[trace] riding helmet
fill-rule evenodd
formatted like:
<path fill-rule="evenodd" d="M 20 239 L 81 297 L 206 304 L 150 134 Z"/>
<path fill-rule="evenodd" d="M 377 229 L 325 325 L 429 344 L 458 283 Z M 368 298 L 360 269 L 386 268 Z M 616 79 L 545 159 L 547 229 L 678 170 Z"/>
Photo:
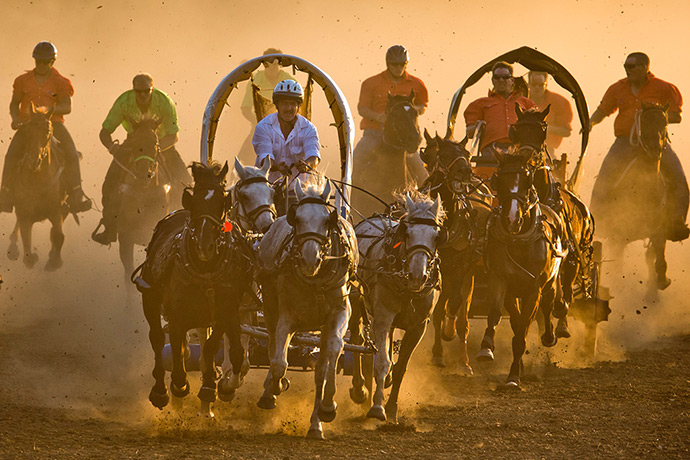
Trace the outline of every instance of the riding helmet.
<path fill-rule="evenodd" d="M 32 57 L 38 60 L 49 60 L 56 59 L 57 55 L 57 49 L 51 42 L 45 41 L 40 42 L 34 47 Z"/>
<path fill-rule="evenodd" d="M 273 93 L 272 99 L 275 104 L 279 98 L 283 98 L 298 99 L 300 103 L 303 102 L 304 91 L 301 85 L 297 81 L 289 79 L 280 81 L 274 88 Z"/>
<path fill-rule="evenodd" d="M 386 55 L 386 63 L 405 63 L 409 62 L 409 54 L 405 47 L 401 45 L 393 45 L 387 50 Z"/>

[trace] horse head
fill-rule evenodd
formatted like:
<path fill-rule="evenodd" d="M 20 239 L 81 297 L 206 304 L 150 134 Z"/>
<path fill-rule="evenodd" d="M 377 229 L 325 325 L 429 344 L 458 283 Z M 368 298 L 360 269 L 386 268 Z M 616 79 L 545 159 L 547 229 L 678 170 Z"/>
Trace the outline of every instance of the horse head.
<path fill-rule="evenodd" d="M 228 169 L 227 161 L 222 168 L 217 162 L 208 166 L 202 163 L 194 162 L 191 167 L 194 180 L 194 185 L 190 192 L 189 188 L 183 192 L 182 203 L 184 208 L 190 212 L 190 227 L 193 253 L 200 262 L 208 262 L 213 260 L 215 256 L 219 254 L 224 228 L 226 205 L 225 181 Z"/>
<path fill-rule="evenodd" d="M 22 125 L 20 129 L 21 135 L 25 136 L 25 151 L 22 162 L 27 169 L 32 172 L 37 172 L 45 160 L 49 159 L 52 135 L 52 128 L 51 117 L 53 113 L 53 108 L 40 107 L 36 108 L 32 101 L 29 108 L 30 120 Z"/>
<path fill-rule="evenodd" d="M 274 200 L 275 191 L 268 180 L 270 161 L 264 161 L 261 168 L 250 166 L 244 167 L 236 158 L 234 166 L 239 178 L 232 191 L 233 202 L 237 203 L 238 209 L 238 219 L 240 223 L 253 231 L 265 233 L 275 220 L 277 215 Z"/>
<path fill-rule="evenodd" d="M 437 241 L 442 223 L 443 211 L 441 203 L 438 197 L 433 201 L 426 195 L 413 191 L 414 200 L 408 191 L 405 196 L 406 213 L 399 224 L 398 235 L 399 240 L 404 250 L 403 272 L 407 281 L 409 289 L 413 292 L 419 292 L 427 285 L 436 261 Z"/>
<path fill-rule="evenodd" d="M 667 128 L 669 103 L 663 106 L 656 103 L 647 103 L 642 100 L 641 108 L 636 114 L 637 135 L 639 142 L 649 160 L 659 165 L 661 155 L 666 145 L 668 139 Z"/>
<path fill-rule="evenodd" d="M 529 213 L 538 201 L 536 193 L 533 187 L 533 178 L 529 164 L 532 152 L 521 151 L 516 154 L 506 155 L 497 152 L 496 157 L 499 163 L 498 169 L 491 180 L 492 187 L 496 192 L 499 204 L 499 211 L 500 222 L 504 229 L 512 234 L 520 233 Z"/>
<path fill-rule="evenodd" d="M 422 138 L 418 123 L 418 118 L 419 114 L 413 103 L 414 99 L 414 90 L 412 90 L 408 96 L 400 95 L 392 96 L 389 92 L 386 110 L 386 120 L 383 127 L 383 139 L 386 144 L 395 148 L 403 149 L 406 152 L 416 152 L 421 144 Z"/>
<path fill-rule="evenodd" d="M 528 147 L 536 151 L 542 151 L 545 145 L 547 130 L 547 124 L 546 120 L 550 110 L 550 104 L 543 111 L 533 108 L 523 110 L 517 102 L 515 104 L 515 111 L 517 115 L 517 121 L 509 129 L 509 137 L 512 143 L 519 147 Z"/>
<path fill-rule="evenodd" d="M 332 244 L 331 237 L 333 230 L 337 229 L 339 218 L 336 210 L 330 210 L 328 201 L 331 189 L 330 182 L 326 181 L 324 185 L 318 184 L 308 184 L 304 190 L 301 183 L 297 178 L 295 190 L 299 202 L 288 210 L 287 221 L 294 229 L 294 255 L 297 264 L 303 275 L 309 278 L 315 277 L 318 273 Z"/>
<path fill-rule="evenodd" d="M 134 176 L 133 180 L 136 185 L 143 187 L 147 186 L 153 182 L 158 183 L 158 159 L 160 152 L 160 147 L 157 133 L 157 129 L 162 120 L 157 117 L 143 117 L 138 123 L 127 116 L 127 120 L 133 129 L 123 144 L 123 148 L 129 152 L 129 165 Z M 169 184 L 165 189 L 169 191 Z"/>

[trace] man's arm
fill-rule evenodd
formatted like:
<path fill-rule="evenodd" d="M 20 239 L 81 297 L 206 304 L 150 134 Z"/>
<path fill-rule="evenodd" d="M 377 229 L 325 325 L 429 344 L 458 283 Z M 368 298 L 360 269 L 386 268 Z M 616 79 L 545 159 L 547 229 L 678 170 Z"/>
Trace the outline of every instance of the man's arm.
<path fill-rule="evenodd" d="M 108 150 L 110 154 L 114 155 L 120 147 L 119 143 L 114 142 L 112 138 L 112 133 L 104 128 L 102 128 L 99 134 L 99 138 L 103 146 Z"/>
<path fill-rule="evenodd" d="M 596 125 L 600 123 L 605 119 L 607 115 L 600 109 L 599 108 L 595 110 L 595 112 L 591 115 L 590 120 L 590 130 Z"/>
<path fill-rule="evenodd" d="M 547 133 L 561 137 L 569 137 L 572 131 L 570 127 L 566 126 L 561 126 L 553 124 L 549 124 L 547 127 Z"/>
<path fill-rule="evenodd" d="M 62 96 L 58 98 L 57 104 L 55 105 L 53 113 L 59 115 L 65 115 L 71 113 L 72 104 L 71 103 L 71 97 L 67 95 L 66 96 Z"/>
<path fill-rule="evenodd" d="M 174 134 L 169 134 L 162 137 L 159 142 L 161 151 L 164 151 L 170 148 L 175 144 L 177 143 L 178 139 L 178 134 L 176 133 L 172 133 Z"/>
<path fill-rule="evenodd" d="M 385 113 L 379 113 L 368 107 L 364 106 L 358 106 L 358 114 L 364 118 L 377 122 L 382 123 L 386 122 L 385 121 L 386 117 Z"/>
<path fill-rule="evenodd" d="M 21 124 L 20 117 L 20 109 L 19 109 L 22 96 L 21 94 L 13 93 L 9 108 L 11 117 L 11 128 L 15 130 L 18 129 Z"/>
<path fill-rule="evenodd" d="M 682 115 L 680 112 L 670 111 L 668 113 L 668 122 L 671 123 L 676 124 L 681 122 L 682 120 Z"/>

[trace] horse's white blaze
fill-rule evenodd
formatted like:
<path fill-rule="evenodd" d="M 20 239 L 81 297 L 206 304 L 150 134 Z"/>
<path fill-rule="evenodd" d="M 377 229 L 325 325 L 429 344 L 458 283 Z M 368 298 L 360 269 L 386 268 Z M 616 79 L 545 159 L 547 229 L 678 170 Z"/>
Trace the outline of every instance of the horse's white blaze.
<path fill-rule="evenodd" d="M 214 190 L 210 189 L 207 193 L 205 197 L 204 196 L 204 200 L 208 201 L 209 200 L 214 196 Z"/>
<path fill-rule="evenodd" d="M 519 211 L 519 205 L 517 200 L 513 198 L 511 202 L 509 213 L 509 219 L 511 223 L 515 222 L 517 220 Z M 515 182 L 511 188 L 511 193 L 517 193 L 519 186 L 517 177 Z"/>

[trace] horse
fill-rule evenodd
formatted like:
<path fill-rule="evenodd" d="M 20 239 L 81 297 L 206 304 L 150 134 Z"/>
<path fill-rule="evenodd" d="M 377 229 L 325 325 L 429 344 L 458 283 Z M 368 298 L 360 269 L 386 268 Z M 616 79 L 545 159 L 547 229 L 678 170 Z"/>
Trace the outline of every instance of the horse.
<path fill-rule="evenodd" d="M 134 268 L 134 245 L 146 245 L 152 228 L 169 212 L 171 199 L 169 193 L 171 188 L 170 181 L 161 170 L 159 141 L 156 130 L 161 122 L 158 118 L 146 117 L 137 122 L 130 120 L 133 130 L 122 144 L 121 149 L 129 154 L 128 165 L 121 165 L 125 172 L 124 180 L 120 187 L 121 197 L 117 221 L 117 231 L 119 243 L 119 255 L 124 268 L 125 278 L 128 279 Z"/>
<path fill-rule="evenodd" d="M 8 249 L 8 259 L 17 260 L 20 254 L 17 244 L 18 232 L 21 232 L 23 248 L 23 261 L 26 267 L 33 268 L 40 257 L 32 249 L 32 224 L 48 219 L 52 225 L 50 233 L 51 247 L 48 260 L 44 268 L 48 271 L 54 271 L 62 267 L 61 249 L 64 243 L 63 222 L 68 213 L 67 208 L 63 206 L 67 195 L 60 178 L 64 168 L 57 153 L 58 145 L 52 135 L 51 117 L 54 109 L 36 108 L 32 103 L 29 108 L 30 120 L 19 128 L 10 146 L 23 152 L 20 158 L 15 184 L 11 189 L 12 196 L 15 206 L 16 224 L 10 236 L 10 245 Z"/>
<path fill-rule="evenodd" d="M 195 181 L 193 189 L 184 191 L 182 199 L 184 209 L 171 214 L 158 223 L 147 249 L 147 257 L 141 268 L 141 275 L 136 278 L 136 272 L 131 276 L 142 295 L 144 313 L 150 328 L 149 336 L 155 358 L 153 374 L 155 382 L 149 395 L 150 402 L 161 410 L 169 401 L 162 358 L 165 336 L 161 323 L 161 314 L 167 319 L 173 362 L 170 390 L 174 397 L 182 398 L 190 392 L 183 357 L 187 341 L 187 331 L 193 328 L 204 329 L 213 326 L 213 335 L 202 345 L 202 386 L 198 394 L 203 412 L 211 416 L 210 405 L 215 399 L 216 385 L 216 374 L 213 360 L 221 337 L 224 333 L 229 339 L 232 374 L 218 389 L 225 400 L 231 400 L 248 368 L 240 338 L 239 303 L 243 293 L 251 286 L 253 250 L 238 226 L 226 221 L 228 198 L 224 187 L 228 166 L 215 164 L 210 166 L 194 162 L 191 170 Z M 235 186 L 235 195 L 242 209 L 253 209 L 261 205 L 268 220 L 272 220 L 270 211 L 273 192 L 267 179 L 267 170 L 250 167 L 244 168 L 236 162 L 235 166 L 241 179 Z M 203 343 L 207 334 L 199 334 Z"/>
<path fill-rule="evenodd" d="M 336 418 L 337 405 L 333 399 L 336 389 L 337 362 L 342 350 L 351 310 L 348 298 L 351 278 L 354 274 L 358 261 L 357 241 L 352 226 L 334 210 L 329 210 L 330 181 L 320 185 L 321 179 L 316 178 L 317 183 L 308 185 L 304 190 L 300 181 L 296 179 L 297 204 L 289 208 L 287 215 L 279 217 L 265 234 L 258 247 L 259 272 L 257 278 L 261 286 L 265 320 L 269 336 L 268 352 L 270 360 L 270 367 L 264 382 L 264 391 L 257 405 L 264 410 L 276 408 L 276 396 L 289 387 L 289 381 L 285 376 L 288 364 L 287 359 L 288 346 L 294 333 L 300 331 L 321 331 L 320 349 L 315 368 L 315 398 L 307 438 L 324 439 L 322 422 L 331 422 Z"/>
<path fill-rule="evenodd" d="M 549 105 L 542 111 L 531 109 L 524 110 L 516 103 L 517 122 L 510 127 L 510 138 L 517 149 L 531 155 L 531 164 L 533 165 L 534 185 L 541 202 L 558 212 L 565 226 L 569 251 L 561 269 L 553 313 L 558 320 L 556 335 L 560 338 L 570 338 L 567 320 L 567 314 L 574 297 L 574 285 L 577 280 L 586 296 L 593 298 L 595 282 L 591 275 L 594 251 L 593 243 L 595 227 L 594 219 L 588 208 L 578 196 L 555 181 L 552 169 L 554 161 L 550 158 L 546 146 L 547 117 L 550 109 Z"/>
<path fill-rule="evenodd" d="M 649 270 L 649 282 L 650 292 L 667 288 L 671 282 L 667 275 L 667 263 L 665 259 L 667 211 L 673 206 L 667 193 L 661 168 L 661 158 L 668 141 L 667 127 L 668 121 L 668 106 L 664 106 L 642 102 L 641 110 L 636 113 L 635 122 L 631 135 L 631 145 L 626 164 L 621 165 L 622 172 L 615 179 L 609 179 L 608 190 L 605 201 L 599 204 L 595 209 L 600 232 L 610 246 L 612 255 L 615 260 L 621 260 L 626 246 L 633 241 L 649 239 L 645 257 Z"/>
<path fill-rule="evenodd" d="M 365 317 L 372 313 L 371 329 L 377 350 L 374 357 L 374 373 L 376 385 L 372 405 L 366 417 L 397 423 L 397 405 L 400 388 L 411 356 L 423 337 L 430 317 L 439 297 L 441 279 L 437 249 L 437 240 L 440 231 L 443 209 L 438 196 L 434 202 L 426 195 L 413 191 L 413 199 L 408 191 L 405 196 L 406 213 L 399 221 L 389 216 L 375 216 L 359 223 L 355 229 L 361 256 L 361 262 L 357 276 L 364 294 L 355 291 L 351 296 L 353 303 L 353 315 Z M 392 368 L 392 389 L 385 405 L 384 386 L 391 370 L 391 350 L 390 337 L 394 327 L 405 331 L 400 348 L 399 358 Z M 361 368 L 360 356 L 356 355 L 352 382 L 351 397 L 355 402 L 362 403 L 367 399 Z M 351 336 L 359 335 L 359 330 L 351 329 Z"/>
<path fill-rule="evenodd" d="M 466 148 L 467 139 L 457 143 L 451 139 L 449 134 L 445 139 L 437 135 L 434 139 L 425 131 L 426 146 L 421 155 L 429 171 L 429 177 L 422 188 L 429 191 L 431 198 L 440 197 L 446 214 L 438 247 L 443 284 L 440 297 L 434 310 L 433 321 L 435 334 L 432 350 L 432 364 L 445 368 L 442 340 L 450 341 L 458 334 L 460 341 L 460 370 L 466 375 L 473 375 L 467 350 L 467 339 L 469 332 L 469 310 L 473 296 L 475 272 L 479 269 L 486 239 L 486 224 L 492 208 L 492 194 L 487 185 L 473 175 L 470 160 L 472 155 Z"/>
<path fill-rule="evenodd" d="M 408 184 L 414 181 L 421 183 L 424 179 L 416 166 L 414 157 L 421 143 L 422 138 L 418 123 L 419 114 L 414 105 L 414 90 L 408 95 L 388 95 L 385 120 L 381 139 L 374 148 L 367 152 L 361 152 L 364 156 L 358 154 L 360 149 L 355 149 L 353 173 L 353 184 L 364 189 L 387 203 L 394 201 L 393 191 L 402 189 Z M 370 197 L 355 189 L 352 198 L 353 207 L 364 217 L 368 217 L 380 210 L 380 205 Z M 373 142 L 364 137 L 360 142 Z"/>
<path fill-rule="evenodd" d="M 563 224 L 558 214 L 540 202 L 533 184 L 534 178 L 529 163 L 533 152 L 522 152 L 512 155 L 495 154 L 500 165 L 490 184 L 497 194 L 498 206 L 490 216 L 487 229 L 488 237 L 485 255 L 485 263 L 487 267 L 489 312 L 486 329 L 481 345 L 481 354 L 493 355 L 495 327 L 500 321 L 502 306 L 508 311 L 514 336 L 512 341 L 513 359 L 506 385 L 509 389 L 519 387 L 523 356 L 526 346 L 526 338 L 530 325 L 536 316 L 537 310 L 541 309 L 545 321 L 545 330 L 541 337 L 542 344 L 547 347 L 553 347 L 557 341 L 551 321 L 551 317 L 560 267 L 567 254 Z"/>

